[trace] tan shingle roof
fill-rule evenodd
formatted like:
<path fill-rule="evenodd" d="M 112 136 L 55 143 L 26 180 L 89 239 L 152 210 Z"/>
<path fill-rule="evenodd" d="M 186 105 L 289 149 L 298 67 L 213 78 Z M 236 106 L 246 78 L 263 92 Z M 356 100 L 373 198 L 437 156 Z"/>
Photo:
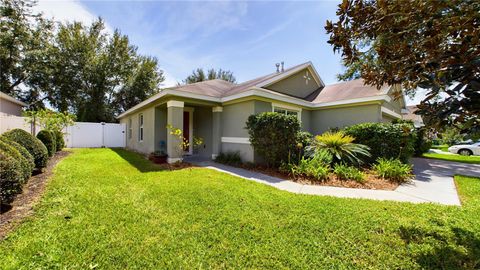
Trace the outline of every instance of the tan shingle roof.
<path fill-rule="evenodd" d="M 325 86 L 323 89 L 316 91 L 306 98 L 309 101 L 316 103 L 323 103 L 351 99 L 369 97 L 381 95 L 384 95 L 389 88 L 388 86 L 384 86 L 379 89 L 378 90 L 375 86 L 365 85 L 363 79 L 356 79 L 358 80 L 347 81 Z"/>
<path fill-rule="evenodd" d="M 171 89 L 192 93 L 198 94 L 215 97 L 221 97 L 227 92 L 235 86 L 235 84 L 223 80 L 217 79 L 212 80 L 204 81 L 170 88 Z"/>
<path fill-rule="evenodd" d="M 309 62 L 294 66 L 284 70 L 284 72 L 279 73 L 275 72 L 270 74 L 253 79 L 239 84 L 235 84 L 218 79 L 205 81 L 200 82 L 196 83 L 169 88 L 171 89 L 193 93 L 216 97 L 223 97 L 228 96 L 246 91 L 253 87 L 257 87 L 259 85 L 284 73 L 299 67 L 303 65 L 307 65 Z"/>

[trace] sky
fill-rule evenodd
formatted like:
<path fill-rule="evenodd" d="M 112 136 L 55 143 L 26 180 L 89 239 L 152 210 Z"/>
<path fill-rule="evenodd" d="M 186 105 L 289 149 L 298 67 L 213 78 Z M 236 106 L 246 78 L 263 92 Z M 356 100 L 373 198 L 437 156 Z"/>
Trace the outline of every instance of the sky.
<path fill-rule="evenodd" d="M 61 21 L 79 21 L 89 24 L 100 16 L 105 20 L 108 31 L 112 32 L 116 29 L 129 36 L 131 43 L 135 44 L 141 54 L 154 56 L 158 59 L 160 68 L 165 72 L 166 78 L 163 87 L 172 86 L 185 78 L 197 67 L 231 70 L 239 83 L 275 71 L 275 64 L 284 61 L 286 68 L 309 61 L 313 63 L 323 81 L 327 84 L 336 83 L 336 74 L 342 73 L 341 56 L 333 51 L 332 46 L 327 43 L 329 37 L 324 28 L 325 22 L 336 18 L 335 12 L 339 1 L 310 1 L 306 2 L 268 1 L 217 1 L 211 2 L 181 1 L 51 1 L 40 0 L 34 10 L 43 12 L 45 16 Z M 415 104 L 417 100 L 407 102 Z"/>

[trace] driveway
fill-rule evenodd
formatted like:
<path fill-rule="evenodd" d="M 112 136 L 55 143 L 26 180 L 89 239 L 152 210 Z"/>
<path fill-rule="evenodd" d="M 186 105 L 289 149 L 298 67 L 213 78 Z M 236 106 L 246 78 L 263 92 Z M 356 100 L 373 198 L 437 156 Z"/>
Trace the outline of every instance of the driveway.
<path fill-rule="evenodd" d="M 413 158 L 412 161 L 414 168 L 415 179 L 410 183 L 401 185 L 393 191 L 349 188 L 310 185 L 306 185 L 260 173 L 216 163 L 212 161 L 208 161 L 192 159 L 186 160 L 200 166 L 217 170 L 249 180 L 272 186 L 279 189 L 295 193 L 315 195 L 321 195 L 350 198 L 358 198 L 380 200 L 387 200 L 417 203 L 435 203 L 447 205 L 461 205 L 453 178 L 455 174 L 480 177 L 480 165 L 468 164 L 430 159 L 417 158 Z"/>

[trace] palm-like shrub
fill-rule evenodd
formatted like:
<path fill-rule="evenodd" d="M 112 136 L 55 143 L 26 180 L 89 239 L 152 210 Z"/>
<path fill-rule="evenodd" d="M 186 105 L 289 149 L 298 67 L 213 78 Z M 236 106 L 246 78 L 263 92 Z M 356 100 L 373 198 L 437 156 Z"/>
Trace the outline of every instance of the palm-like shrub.
<path fill-rule="evenodd" d="M 335 165 L 334 170 L 334 172 L 340 180 L 353 180 L 360 183 L 364 183 L 365 181 L 365 174 L 357 168 L 355 167 L 339 163 Z"/>
<path fill-rule="evenodd" d="M 399 183 L 403 183 L 409 181 L 412 175 L 412 165 L 402 163 L 399 159 L 391 159 L 379 158 L 373 168 L 377 175 L 385 179 Z"/>
<path fill-rule="evenodd" d="M 311 146 L 308 147 L 307 151 L 310 153 L 314 153 L 322 149 L 328 152 L 332 155 L 333 159 L 333 163 L 345 162 L 349 162 L 355 164 L 360 164 L 363 162 L 362 157 L 370 157 L 369 147 L 365 145 L 354 143 L 355 138 L 351 136 L 347 135 L 340 131 L 336 132 L 327 131 L 321 135 L 317 135 L 313 141 Z"/>

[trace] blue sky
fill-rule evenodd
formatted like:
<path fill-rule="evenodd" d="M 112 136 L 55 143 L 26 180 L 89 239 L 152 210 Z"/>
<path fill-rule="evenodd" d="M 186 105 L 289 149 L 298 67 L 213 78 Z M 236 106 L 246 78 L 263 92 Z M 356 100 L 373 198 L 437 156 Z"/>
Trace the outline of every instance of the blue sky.
<path fill-rule="evenodd" d="M 163 1 L 52 1 L 40 0 L 37 8 L 48 16 L 54 16 L 57 20 L 68 21 L 75 20 L 89 23 L 100 16 L 106 21 L 109 31 L 116 28 L 128 36 L 133 44 L 137 45 L 140 53 L 157 57 L 161 68 L 168 76 L 163 86 L 171 86 L 185 78 L 197 67 L 212 68 L 220 68 L 232 71 L 239 82 L 274 72 L 276 63 L 284 61 L 287 68 L 308 61 L 312 61 L 318 72 L 327 85 L 337 81 L 335 76 L 342 71 L 340 54 L 334 54 L 331 46 L 327 43 L 328 37 L 324 29 L 326 20 L 334 20 L 338 1 L 294 2 L 251 1 L 247 2 L 231 1 L 202 2 L 192 1 L 173 2 Z"/>
<path fill-rule="evenodd" d="M 337 2 L 199 2 L 106 2 L 80 2 L 93 13 L 102 16 L 112 28 L 117 28 L 130 37 L 132 42 L 138 46 L 141 53 L 156 56 L 161 66 L 171 78 L 178 80 L 185 78 L 195 68 L 199 67 L 228 69 L 232 71 L 240 82 L 275 71 L 274 63 L 285 61 L 287 67 L 311 60 L 326 83 L 335 83 L 335 74 L 341 71 L 340 56 L 333 54 L 331 46 L 326 43 L 328 36 L 323 28 L 326 20 L 334 18 Z"/>

